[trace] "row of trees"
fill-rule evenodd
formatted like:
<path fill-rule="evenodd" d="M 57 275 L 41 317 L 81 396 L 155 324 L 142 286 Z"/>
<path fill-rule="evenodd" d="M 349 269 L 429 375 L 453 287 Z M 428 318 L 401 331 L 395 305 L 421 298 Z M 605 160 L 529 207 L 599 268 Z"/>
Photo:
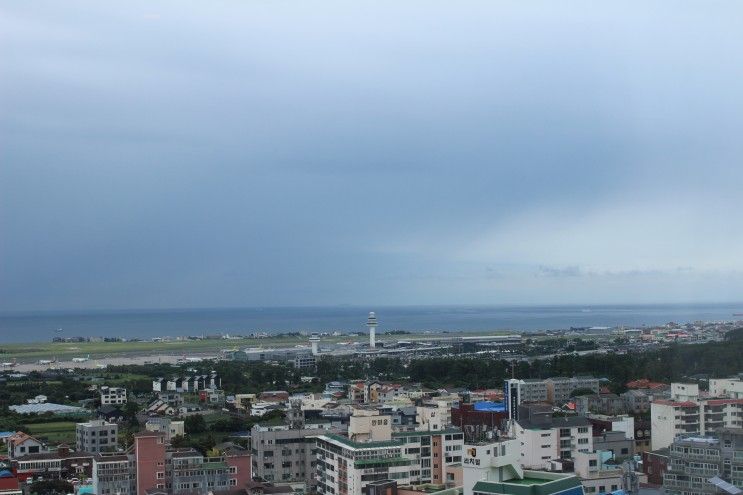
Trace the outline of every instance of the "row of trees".
<path fill-rule="evenodd" d="M 673 344 L 666 348 L 628 354 L 594 354 L 581 356 L 570 353 L 559 355 L 546 359 L 513 362 L 485 357 L 438 357 L 406 361 L 389 358 L 378 358 L 365 361 L 326 357 L 318 363 L 318 375 L 321 381 L 370 377 L 394 380 L 408 380 L 421 383 L 429 387 L 453 386 L 475 388 L 500 387 L 504 379 L 511 376 L 513 364 L 515 375 L 521 378 L 544 378 L 555 376 L 591 375 L 608 379 L 618 392 L 626 382 L 642 377 L 665 382 L 701 375 L 716 377 L 733 375 L 743 369 L 743 330 L 739 339 L 734 337 L 726 342 L 698 344 Z"/>

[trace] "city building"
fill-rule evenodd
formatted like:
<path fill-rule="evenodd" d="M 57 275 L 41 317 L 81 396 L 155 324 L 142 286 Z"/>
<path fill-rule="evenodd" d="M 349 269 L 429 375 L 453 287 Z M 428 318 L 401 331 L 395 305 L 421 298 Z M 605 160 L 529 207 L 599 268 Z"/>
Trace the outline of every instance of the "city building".
<path fill-rule="evenodd" d="M 642 452 L 642 472 L 646 475 L 648 484 L 658 488 L 663 485 L 663 479 L 664 475 L 667 470 L 669 462 L 669 448 L 665 448 L 652 451 L 648 451 Z"/>
<path fill-rule="evenodd" d="M 482 401 L 474 403 L 460 403 L 451 409 L 451 424 L 456 427 L 460 428 L 463 432 L 466 443 L 473 443 L 485 440 L 489 435 L 493 435 L 503 428 L 504 423 L 508 417 L 505 404 L 501 402 Z"/>
<path fill-rule="evenodd" d="M 317 460 L 317 453 L 313 438 L 329 430 L 329 424 L 307 424 L 306 426 L 292 429 L 290 425 L 266 426 L 254 425 L 251 430 L 251 445 L 252 467 L 253 474 L 269 482 L 284 483 L 304 483 L 308 490 L 315 486 L 315 464 Z"/>
<path fill-rule="evenodd" d="M 733 398 L 701 397 L 697 384 L 672 383 L 671 388 L 671 399 L 654 400 L 651 404 L 651 442 L 653 450 L 670 446 L 678 436 L 706 436 L 721 428 L 740 428 L 743 424 L 743 399 Z"/>
<path fill-rule="evenodd" d="M 130 456 L 125 454 L 116 454 L 104 455 L 98 454 L 92 460 L 92 476 L 94 493 L 102 495 L 137 495 L 136 478 L 136 472 L 132 469 Z"/>
<path fill-rule="evenodd" d="M 351 417 L 348 436 L 325 434 L 317 437 L 318 458 L 317 463 L 317 493 L 343 495 L 363 493 L 370 482 L 393 480 L 399 485 L 442 484 L 455 478 L 454 470 L 462 464 L 463 435 L 460 429 L 450 429 L 428 431 L 392 432 L 390 418 L 371 411 L 357 410 Z"/>
<path fill-rule="evenodd" d="M 135 435 L 133 448 L 127 457 L 130 470 L 128 475 L 124 473 L 125 459 L 121 458 L 111 458 L 109 462 L 105 462 L 107 456 L 101 455 L 94 467 L 94 491 L 98 494 L 106 494 L 103 489 L 116 489 L 110 494 L 131 495 L 149 495 L 156 494 L 180 495 L 228 490 L 246 486 L 252 479 L 250 456 L 248 451 L 230 448 L 217 457 L 205 457 L 195 450 L 190 448 L 178 449 L 169 447 L 165 439 L 166 435 L 160 432 L 143 431 Z M 95 484 L 95 480 L 109 485 L 105 488 Z M 127 485 L 132 487 L 130 492 L 123 491 Z M 112 484 L 117 484 L 119 488 L 115 488 Z"/>
<path fill-rule="evenodd" d="M 486 442 L 466 445 L 462 463 L 463 495 L 583 495 L 584 493 L 580 479 L 573 474 L 526 470 L 521 467 L 519 441 L 512 439 L 502 439 L 494 442 Z"/>
<path fill-rule="evenodd" d="M 588 394 L 575 397 L 576 411 L 579 414 L 584 414 L 593 413 L 607 415 L 618 415 L 625 414 L 627 410 L 627 405 L 621 397 L 615 394 Z"/>
<path fill-rule="evenodd" d="M 543 380 L 536 380 L 506 379 L 504 385 L 504 401 L 509 419 L 518 419 L 519 407 L 522 403 L 543 402 L 548 400 L 547 385 Z"/>
<path fill-rule="evenodd" d="M 80 451 L 71 451 L 67 445 L 61 445 L 54 451 L 28 454 L 15 461 L 17 478 L 22 481 L 32 478 L 57 479 L 75 477 L 82 479 L 89 478 L 92 473 L 92 466 L 93 454 Z"/>
<path fill-rule="evenodd" d="M 643 390 L 629 390 L 619 395 L 625 405 L 625 413 L 642 414 L 650 411 L 650 405 L 652 396 Z"/>
<path fill-rule="evenodd" d="M 740 376 L 735 377 L 720 379 L 709 379 L 709 396 L 714 397 L 743 398 L 743 381 Z"/>
<path fill-rule="evenodd" d="M 669 463 L 663 478 L 663 486 L 667 495 L 731 493 L 743 493 L 743 458 L 740 454 L 743 449 L 743 429 L 721 429 L 713 436 L 702 437 L 693 436 L 676 439 L 669 448 Z M 726 489 L 725 483 L 733 485 L 731 489 Z"/>
<path fill-rule="evenodd" d="M 301 353 L 296 355 L 293 361 L 294 367 L 298 369 L 314 369 L 316 365 L 316 358 L 314 354 L 310 353 Z"/>
<path fill-rule="evenodd" d="M 586 417 L 578 416 L 567 416 L 553 417 L 551 407 L 534 404 L 520 406 L 519 419 L 513 423 L 511 435 L 521 443 L 520 462 L 525 468 L 534 469 L 544 469 L 552 459 L 572 459 L 577 452 L 593 452 L 593 440 L 591 424 Z"/>
<path fill-rule="evenodd" d="M 30 454 L 38 454 L 46 451 L 46 445 L 37 439 L 23 432 L 17 432 L 5 440 L 8 448 L 8 458 L 12 460 L 17 459 Z"/>
<path fill-rule="evenodd" d="M 593 435 L 593 448 L 597 451 L 601 451 L 610 453 L 613 461 L 624 460 L 634 455 L 634 439 L 627 436 L 625 432 L 621 431 L 606 431 L 598 435 Z"/>
<path fill-rule="evenodd" d="M 118 444 L 118 424 L 114 423 L 109 423 L 103 420 L 92 420 L 85 423 L 77 423 L 76 428 L 76 449 L 79 451 L 89 452 L 94 454 L 97 453 L 115 450 Z"/>
<path fill-rule="evenodd" d="M 171 442 L 172 439 L 177 436 L 184 436 L 185 430 L 184 421 L 180 420 L 175 420 L 165 417 L 149 417 L 145 424 L 145 429 L 148 431 L 165 433 L 166 442 Z"/>
<path fill-rule="evenodd" d="M 619 490 L 631 490 L 633 486 L 629 486 L 633 478 L 626 473 L 622 466 L 616 463 L 613 454 L 609 452 L 598 449 L 594 452 L 587 453 L 583 452 L 577 453 L 574 459 L 574 472 L 580 479 L 586 494 L 607 494 L 616 492 Z"/>
<path fill-rule="evenodd" d="M 100 396 L 101 406 L 112 405 L 119 405 L 127 403 L 127 392 L 125 388 L 115 387 L 102 386 L 100 389 Z"/>
<path fill-rule="evenodd" d="M 588 377 L 557 377 L 553 378 L 549 378 L 545 380 L 547 392 L 547 401 L 557 405 L 562 404 L 569 401 L 573 392 L 581 390 L 591 391 L 597 395 L 600 390 L 600 384 L 598 378 Z"/>

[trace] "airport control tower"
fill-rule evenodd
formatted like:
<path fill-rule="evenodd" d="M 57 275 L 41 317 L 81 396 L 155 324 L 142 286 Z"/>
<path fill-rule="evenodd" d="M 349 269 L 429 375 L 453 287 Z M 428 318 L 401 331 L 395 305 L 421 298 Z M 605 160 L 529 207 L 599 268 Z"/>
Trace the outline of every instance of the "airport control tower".
<path fill-rule="evenodd" d="M 316 334 L 312 334 L 310 338 L 309 337 L 309 341 L 311 345 L 311 351 L 312 355 L 316 355 L 315 356 L 319 354 L 319 349 L 320 337 Z"/>
<path fill-rule="evenodd" d="M 369 343 L 370 349 L 375 349 L 375 333 L 377 324 L 377 320 L 376 316 L 374 312 L 370 312 L 368 318 L 367 325 L 369 328 Z"/>

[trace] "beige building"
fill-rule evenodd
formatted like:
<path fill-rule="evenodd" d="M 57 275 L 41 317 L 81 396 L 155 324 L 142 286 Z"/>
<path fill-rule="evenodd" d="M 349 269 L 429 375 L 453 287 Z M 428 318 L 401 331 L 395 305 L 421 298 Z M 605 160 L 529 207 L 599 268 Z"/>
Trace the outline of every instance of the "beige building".
<path fill-rule="evenodd" d="M 677 437 L 693 435 L 704 436 L 722 428 L 743 428 L 743 398 L 737 398 L 735 390 L 729 391 L 725 384 L 715 383 L 715 395 L 724 394 L 720 397 L 701 397 L 697 384 L 672 383 L 671 388 L 671 399 L 655 400 L 651 403 L 651 445 L 653 450 L 669 447 Z M 729 393 L 734 397 L 729 397 L 724 395 Z"/>

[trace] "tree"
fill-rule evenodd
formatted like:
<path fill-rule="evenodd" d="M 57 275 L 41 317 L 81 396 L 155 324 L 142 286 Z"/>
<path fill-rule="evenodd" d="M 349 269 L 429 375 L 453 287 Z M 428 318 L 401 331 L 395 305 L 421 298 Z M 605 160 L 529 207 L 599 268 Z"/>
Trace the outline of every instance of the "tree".
<path fill-rule="evenodd" d="M 207 430 L 206 420 L 205 422 L 203 415 L 199 414 L 194 414 L 196 415 L 187 416 L 184 421 L 185 432 L 189 434 L 193 434 L 202 433 Z"/>
<path fill-rule="evenodd" d="M 591 395 L 595 394 L 595 391 L 591 389 L 587 388 L 579 388 L 574 390 L 570 393 L 570 397 L 577 397 L 585 395 Z"/>
<path fill-rule="evenodd" d="M 74 492 L 74 487 L 69 483 L 66 480 L 48 480 L 38 481 L 32 484 L 30 489 L 30 493 L 35 494 L 44 495 L 65 494 Z"/>

